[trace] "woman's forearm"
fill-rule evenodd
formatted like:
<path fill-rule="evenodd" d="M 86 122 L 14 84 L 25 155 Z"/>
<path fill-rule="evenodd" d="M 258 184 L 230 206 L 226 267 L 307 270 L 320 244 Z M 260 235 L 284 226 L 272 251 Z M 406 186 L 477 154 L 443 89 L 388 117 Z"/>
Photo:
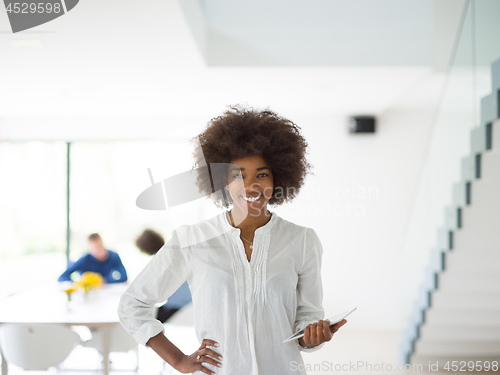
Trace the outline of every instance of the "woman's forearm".
<path fill-rule="evenodd" d="M 147 341 L 146 345 L 150 347 L 164 360 L 168 363 L 175 369 L 177 369 L 179 364 L 186 355 L 170 341 L 167 338 L 162 332 Z"/>

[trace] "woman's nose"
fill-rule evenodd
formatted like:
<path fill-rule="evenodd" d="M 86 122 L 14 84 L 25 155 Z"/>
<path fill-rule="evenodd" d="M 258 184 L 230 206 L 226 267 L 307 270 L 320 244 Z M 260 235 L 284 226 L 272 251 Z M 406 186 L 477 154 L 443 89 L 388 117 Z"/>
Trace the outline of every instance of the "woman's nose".
<path fill-rule="evenodd" d="M 256 177 L 250 177 L 246 179 L 245 180 L 245 189 L 248 193 L 249 192 L 255 191 L 259 189 L 260 185 L 256 179 L 254 178 Z"/>

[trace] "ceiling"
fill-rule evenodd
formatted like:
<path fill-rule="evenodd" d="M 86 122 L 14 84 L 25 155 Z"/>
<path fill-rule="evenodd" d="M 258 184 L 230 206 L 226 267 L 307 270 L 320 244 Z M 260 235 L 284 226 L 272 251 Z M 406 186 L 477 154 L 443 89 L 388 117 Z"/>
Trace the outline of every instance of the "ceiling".
<path fill-rule="evenodd" d="M 433 64 L 434 10 L 434 0 L 308 0 L 243 1 L 223 0 L 190 0 L 181 2 L 187 18 L 194 17 L 190 24 L 193 29 L 197 28 L 196 23 L 205 25 L 204 38 L 197 37 L 198 44 L 205 47 L 205 58 L 209 66 L 332 66 L 345 65 L 354 66 L 395 65 L 428 66 Z"/>
<path fill-rule="evenodd" d="M 241 102 L 260 107 L 269 106 L 281 112 L 323 112 L 339 114 L 365 113 L 378 114 L 388 109 L 404 96 L 422 85 L 447 66 L 461 14 L 464 0 L 331 0 L 289 1 L 152 0 L 145 6 L 138 7 L 136 2 L 124 0 L 84 0 L 65 15 L 46 24 L 15 34 L 11 33 L 5 9 L 0 12 L 0 139 L 137 138 L 169 130 L 177 130 L 194 123 L 201 125 L 208 119 L 220 113 L 227 105 Z"/>

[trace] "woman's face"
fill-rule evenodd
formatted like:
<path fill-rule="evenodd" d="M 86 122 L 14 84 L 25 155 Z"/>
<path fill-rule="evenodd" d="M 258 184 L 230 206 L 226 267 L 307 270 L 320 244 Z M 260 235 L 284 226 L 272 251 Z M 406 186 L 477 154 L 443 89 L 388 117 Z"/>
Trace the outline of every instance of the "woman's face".
<path fill-rule="evenodd" d="M 228 189 L 235 206 L 245 212 L 255 215 L 259 215 L 266 206 L 273 193 L 273 175 L 270 167 L 261 155 L 253 155 L 231 161 L 228 173 Z"/>

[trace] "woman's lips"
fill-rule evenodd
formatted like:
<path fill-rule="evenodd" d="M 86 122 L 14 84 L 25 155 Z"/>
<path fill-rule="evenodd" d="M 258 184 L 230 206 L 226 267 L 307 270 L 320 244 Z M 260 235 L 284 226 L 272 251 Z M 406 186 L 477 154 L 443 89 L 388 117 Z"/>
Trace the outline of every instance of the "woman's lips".
<path fill-rule="evenodd" d="M 262 194 L 261 194 L 257 196 L 242 196 L 242 200 L 243 199 L 248 203 L 253 203 L 258 201 L 262 198 Z"/>

